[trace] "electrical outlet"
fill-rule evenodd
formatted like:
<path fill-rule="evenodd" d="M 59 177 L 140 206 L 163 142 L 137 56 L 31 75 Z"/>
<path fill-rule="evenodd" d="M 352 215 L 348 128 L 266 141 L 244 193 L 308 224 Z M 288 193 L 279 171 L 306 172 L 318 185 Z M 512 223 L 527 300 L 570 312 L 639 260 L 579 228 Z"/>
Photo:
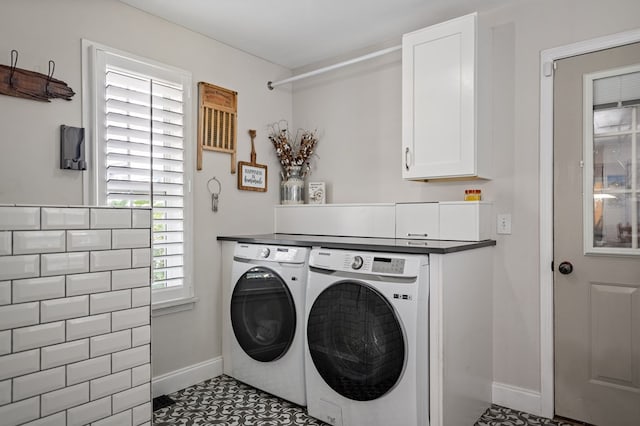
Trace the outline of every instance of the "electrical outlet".
<path fill-rule="evenodd" d="M 505 214 L 498 214 L 497 217 L 497 223 L 496 230 L 497 234 L 511 234 L 511 214 L 507 213 Z"/>

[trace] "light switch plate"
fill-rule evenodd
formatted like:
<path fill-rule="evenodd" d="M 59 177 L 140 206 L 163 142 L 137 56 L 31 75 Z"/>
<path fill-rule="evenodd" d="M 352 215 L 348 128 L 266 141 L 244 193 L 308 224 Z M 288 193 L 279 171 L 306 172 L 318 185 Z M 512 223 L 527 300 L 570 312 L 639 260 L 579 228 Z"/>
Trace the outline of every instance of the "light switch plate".
<path fill-rule="evenodd" d="M 497 221 L 496 230 L 497 234 L 511 234 L 511 214 L 507 213 L 505 214 L 498 214 L 497 217 Z"/>

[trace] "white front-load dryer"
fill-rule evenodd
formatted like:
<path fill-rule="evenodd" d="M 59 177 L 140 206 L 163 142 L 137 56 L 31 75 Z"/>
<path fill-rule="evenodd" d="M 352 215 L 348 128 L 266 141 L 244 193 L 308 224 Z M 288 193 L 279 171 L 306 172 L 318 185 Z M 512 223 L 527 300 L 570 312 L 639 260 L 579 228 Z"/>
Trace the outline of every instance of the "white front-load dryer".
<path fill-rule="evenodd" d="M 427 256 L 323 249 L 313 249 L 310 253 L 307 301 L 305 360 L 307 387 L 307 406 L 309 415 L 335 426 L 425 426 L 429 425 L 428 368 L 428 305 L 429 289 Z"/>
<path fill-rule="evenodd" d="M 229 306 L 229 318 L 224 322 L 225 332 L 230 334 L 227 339 L 231 347 L 224 361 L 225 373 L 247 384 L 299 405 L 306 405 L 304 366 L 304 310 L 309 248 L 237 243 L 234 253 L 230 294 L 227 302 Z"/>

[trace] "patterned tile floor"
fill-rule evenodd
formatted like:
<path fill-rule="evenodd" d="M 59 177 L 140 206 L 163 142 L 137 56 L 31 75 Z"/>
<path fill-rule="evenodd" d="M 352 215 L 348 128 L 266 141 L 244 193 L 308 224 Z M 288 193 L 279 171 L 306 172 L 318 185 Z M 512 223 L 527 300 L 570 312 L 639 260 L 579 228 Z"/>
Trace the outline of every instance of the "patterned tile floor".
<path fill-rule="evenodd" d="M 170 426 L 174 425 L 197 426 L 213 425 L 228 426 L 286 426 L 290 425 L 327 426 L 326 424 L 308 416 L 305 409 L 239 382 L 227 376 L 220 376 L 169 395 L 176 403 L 154 411 L 154 426 Z M 491 406 L 476 423 L 475 426 L 571 426 L 573 424 L 546 419 L 498 406 Z"/>

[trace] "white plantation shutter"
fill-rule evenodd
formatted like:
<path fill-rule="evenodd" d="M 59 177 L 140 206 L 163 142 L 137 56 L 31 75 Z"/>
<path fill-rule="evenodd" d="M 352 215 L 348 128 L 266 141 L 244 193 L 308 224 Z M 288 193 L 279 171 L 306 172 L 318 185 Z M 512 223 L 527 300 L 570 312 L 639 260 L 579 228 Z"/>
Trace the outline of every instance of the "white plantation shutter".
<path fill-rule="evenodd" d="M 97 57 L 97 104 L 96 160 L 98 203 L 116 207 L 152 207 L 152 284 L 154 303 L 191 296 L 190 269 L 190 201 L 186 146 L 190 78 L 157 65 L 151 65 L 99 50 Z"/>

